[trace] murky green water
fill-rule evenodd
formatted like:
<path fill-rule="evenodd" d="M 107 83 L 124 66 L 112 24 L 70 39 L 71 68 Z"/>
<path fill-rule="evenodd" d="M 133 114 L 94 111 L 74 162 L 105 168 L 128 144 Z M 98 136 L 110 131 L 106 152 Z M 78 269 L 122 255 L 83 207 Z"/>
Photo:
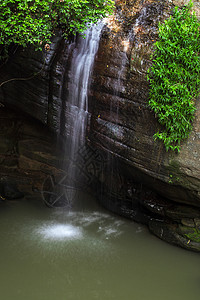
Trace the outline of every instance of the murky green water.
<path fill-rule="evenodd" d="M 79 194 L 78 198 L 82 203 L 70 212 L 46 208 L 43 204 L 37 201 L 29 202 L 11 202 L 0 207 L 0 299 L 5 300 L 91 300 L 95 299 L 106 300 L 114 299 L 119 300 L 198 300 L 200 296 L 200 255 L 168 245 L 150 234 L 146 228 L 142 226 L 111 214 L 100 207 L 88 196 Z"/>

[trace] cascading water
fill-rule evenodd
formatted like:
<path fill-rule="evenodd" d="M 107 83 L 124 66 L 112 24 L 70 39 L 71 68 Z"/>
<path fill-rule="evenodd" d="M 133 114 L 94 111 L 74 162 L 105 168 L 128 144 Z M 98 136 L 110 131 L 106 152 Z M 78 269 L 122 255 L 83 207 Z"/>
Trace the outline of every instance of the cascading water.
<path fill-rule="evenodd" d="M 69 88 L 69 93 L 68 102 L 70 106 L 71 114 L 73 118 L 69 120 L 71 123 L 72 133 L 71 137 L 72 142 L 71 147 L 71 153 L 72 159 L 74 154 L 77 151 L 78 147 L 84 144 L 85 136 L 85 132 L 87 123 L 88 109 L 88 91 L 90 83 L 91 73 L 92 73 L 95 56 L 97 52 L 99 44 L 100 34 L 103 26 L 101 22 L 97 25 L 93 25 L 90 29 L 88 29 L 85 34 L 85 38 L 79 38 L 76 49 L 74 50 L 71 64 Z"/>
<path fill-rule="evenodd" d="M 54 207 L 66 206 L 66 207 L 70 208 L 74 198 L 77 188 L 80 188 L 80 177 L 85 176 L 84 162 L 80 161 L 80 153 L 85 151 L 85 139 L 88 120 L 88 94 L 95 57 L 98 50 L 101 32 L 104 25 L 102 21 L 96 25 L 92 25 L 85 33 L 85 38 L 79 36 L 69 47 L 73 49 L 70 68 L 67 72 L 64 96 L 66 99 L 65 103 L 66 107 L 62 108 L 65 112 L 65 116 L 62 116 L 65 125 L 63 129 L 64 130 L 63 134 L 67 136 L 65 150 L 64 168 L 66 172 L 65 176 L 58 180 L 54 180 L 51 176 L 47 178 L 43 187 L 44 191 L 51 189 L 51 192 L 44 192 L 43 199 L 47 206 Z"/>
<path fill-rule="evenodd" d="M 71 63 L 71 67 L 69 72 L 68 95 L 68 99 L 67 104 L 69 108 L 69 112 L 66 125 L 69 129 L 70 145 L 68 148 L 68 154 L 70 163 L 67 170 L 68 176 L 68 187 L 71 187 L 71 198 L 73 198 L 73 194 L 76 187 L 77 178 L 77 170 L 78 158 L 77 154 L 81 147 L 84 148 L 85 140 L 86 130 L 88 119 L 88 91 L 89 89 L 95 56 L 97 52 L 99 44 L 100 36 L 103 26 L 103 22 L 100 22 L 96 25 L 94 25 L 85 32 L 85 38 L 81 37 L 78 38 L 75 49 L 74 49 Z"/>

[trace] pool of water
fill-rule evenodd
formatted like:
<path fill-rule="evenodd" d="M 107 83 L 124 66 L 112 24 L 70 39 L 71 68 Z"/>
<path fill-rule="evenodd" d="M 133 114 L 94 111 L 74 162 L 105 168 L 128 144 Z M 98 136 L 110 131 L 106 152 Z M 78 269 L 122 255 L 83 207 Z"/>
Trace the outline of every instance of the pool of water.
<path fill-rule="evenodd" d="M 200 293 L 200 255 L 170 245 L 158 239 L 149 233 L 147 229 L 141 225 L 114 215 L 101 208 L 90 195 L 78 194 L 74 207 L 69 211 L 62 209 L 50 209 L 44 206 L 42 202 L 26 200 L 18 202 L 10 202 L 0 206 L 0 287 L 0 299 L 5 300 L 91 300 L 95 299 L 106 300 L 189 300 L 187 299 L 198 300 Z"/>

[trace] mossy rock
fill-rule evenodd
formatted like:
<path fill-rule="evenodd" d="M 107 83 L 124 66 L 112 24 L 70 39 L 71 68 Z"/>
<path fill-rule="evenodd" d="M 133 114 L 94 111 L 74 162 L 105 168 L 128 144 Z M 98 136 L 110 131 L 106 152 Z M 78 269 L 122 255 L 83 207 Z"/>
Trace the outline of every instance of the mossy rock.
<path fill-rule="evenodd" d="M 189 233 L 185 234 L 185 237 L 189 239 L 191 241 L 193 241 L 200 244 L 200 228 L 192 228 L 192 232 L 190 231 Z"/>

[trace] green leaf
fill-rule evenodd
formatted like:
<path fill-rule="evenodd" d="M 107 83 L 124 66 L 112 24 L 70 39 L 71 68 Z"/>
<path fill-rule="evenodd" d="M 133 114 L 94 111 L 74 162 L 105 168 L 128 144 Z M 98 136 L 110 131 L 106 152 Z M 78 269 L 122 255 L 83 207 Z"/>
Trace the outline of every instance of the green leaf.
<path fill-rule="evenodd" d="M 187 138 L 192 128 L 192 121 L 194 120 L 195 106 L 194 99 L 198 96 L 200 87 L 200 25 L 195 15 L 190 12 L 192 2 L 180 9 L 175 7 L 173 16 L 163 22 L 165 24 L 159 24 L 159 39 L 154 45 L 154 54 L 152 58 L 152 65 L 148 72 L 147 78 L 150 87 L 149 94 L 149 106 L 155 113 L 159 123 L 162 125 L 161 132 L 155 133 L 154 138 L 163 142 L 165 146 L 166 150 L 179 151 L 180 147 L 180 141 Z"/>

